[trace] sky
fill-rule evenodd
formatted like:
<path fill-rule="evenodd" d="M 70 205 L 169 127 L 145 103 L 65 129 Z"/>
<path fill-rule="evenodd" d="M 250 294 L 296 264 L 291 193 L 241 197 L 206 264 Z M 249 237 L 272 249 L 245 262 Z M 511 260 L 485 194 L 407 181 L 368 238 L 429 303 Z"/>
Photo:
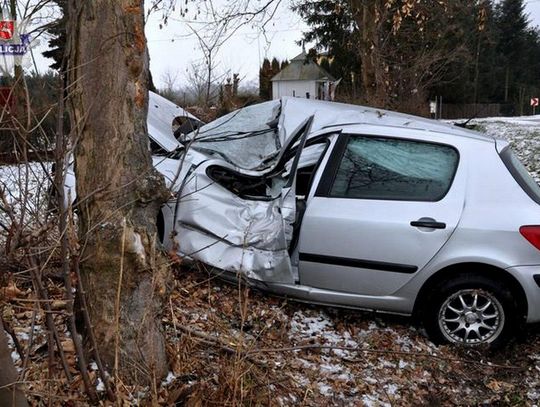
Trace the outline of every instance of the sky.
<path fill-rule="evenodd" d="M 215 71 L 219 73 L 238 73 L 244 83 L 258 81 L 258 72 L 260 64 L 264 57 L 283 59 L 291 59 L 300 53 L 303 49 L 296 42 L 302 38 L 302 30 L 307 28 L 300 17 L 289 9 L 286 0 L 281 4 L 277 14 L 265 28 L 264 34 L 257 28 L 248 26 L 242 27 L 221 47 L 217 54 L 218 65 Z M 188 71 L 202 59 L 198 41 L 182 21 L 172 18 L 164 28 L 158 28 L 162 20 L 158 13 L 149 18 L 146 29 L 150 58 L 150 64 L 154 80 L 157 86 L 163 85 L 163 76 L 177 77 L 178 82 L 185 81 L 188 75 Z M 193 29 L 197 28 L 198 24 L 192 24 Z"/>
<path fill-rule="evenodd" d="M 307 28 L 299 16 L 292 12 L 288 7 L 289 1 L 283 0 L 281 6 L 269 25 L 267 25 L 265 34 L 255 28 L 248 26 L 240 28 L 221 48 L 216 55 L 218 65 L 215 72 L 224 73 L 240 73 L 241 82 L 245 85 L 257 86 L 259 67 L 264 57 L 282 59 L 291 59 L 300 53 L 303 49 L 297 43 L 302 38 L 302 31 Z M 159 13 L 152 14 L 146 23 L 146 31 L 150 56 L 150 66 L 155 84 L 159 88 L 165 87 L 166 78 L 173 78 L 177 87 L 183 87 L 188 80 L 190 71 L 202 58 L 197 39 L 182 20 L 176 17 L 178 12 L 172 14 L 167 25 L 160 29 L 163 21 Z M 540 0 L 526 0 L 526 11 L 532 24 L 540 27 Z M 45 70 L 49 63 L 36 51 L 35 56 L 38 69 Z M 196 29 L 197 23 L 191 25 Z"/>

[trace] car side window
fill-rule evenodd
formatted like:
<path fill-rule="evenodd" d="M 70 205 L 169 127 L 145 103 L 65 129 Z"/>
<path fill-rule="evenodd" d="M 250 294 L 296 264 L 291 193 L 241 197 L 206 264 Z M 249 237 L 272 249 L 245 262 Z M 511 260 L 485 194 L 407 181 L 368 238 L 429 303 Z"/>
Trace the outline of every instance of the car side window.
<path fill-rule="evenodd" d="M 329 193 L 333 197 L 368 199 L 424 201 L 438 201 L 445 196 L 451 185 L 459 160 L 459 155 L 455 148 L 445 145 L 400 139 L 360 136 L 350 135 Z"/>

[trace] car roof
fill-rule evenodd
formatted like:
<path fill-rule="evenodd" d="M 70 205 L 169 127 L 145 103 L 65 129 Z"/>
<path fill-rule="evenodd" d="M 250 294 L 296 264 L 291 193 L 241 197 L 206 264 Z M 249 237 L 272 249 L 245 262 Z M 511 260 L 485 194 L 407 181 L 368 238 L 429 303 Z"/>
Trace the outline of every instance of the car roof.
<path fill-rule="evenodd" d="M 344 129 L 349 126 L 365 124 L 379 126 L 412 129 L 442 133 L 450 135 L 469 138 L 494 143 L 494 138 L 481 133 L 431 119 L 370 107 L 333 102 L 290 97 L 282 97 L 281 102 L 282 106 L 280 124 L 281 129 L 286 133 L 291 129 L 295 129 L 305 118 L 314 115 L 314 119 L 311 131 L 313 132 L 327 128 Z M 285 139 L 291 134 L 285 134 Z"/>
<path fill-rule="evenodd" d="M 147 122 L 149 137 L 167 151 L 173 151 L 181 145 L 174 137 L 172 127 L 174 119 L 178 117 L 186 117 L 196 119 L 196 117 L 167 99 L 153 92 L 149 92 L 148 113 Z"/>

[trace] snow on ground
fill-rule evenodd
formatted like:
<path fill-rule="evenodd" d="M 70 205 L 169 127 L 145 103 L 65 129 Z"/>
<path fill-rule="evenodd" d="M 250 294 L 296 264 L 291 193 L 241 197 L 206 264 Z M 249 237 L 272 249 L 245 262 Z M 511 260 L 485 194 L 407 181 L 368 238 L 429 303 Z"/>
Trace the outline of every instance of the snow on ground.
<path fill-rule="evenodd" d="M 491 354 L 478 350 L 461 350 L 456 348 L 435 346 L 407 318 L 387 316 L 286 302 L 264 293 L 251 292 L 246 304 L 239 305 L 238 288 L 207 277 L 202 272 L 182 273 L 176 283 L 180 288 L 174 291 L 169 318 L 183 325 L 224 341 L 229 344 L 242 344 L 241 349 L 291 349 L 264 354 L 258 357 L 266 367 L 263 373 L 271 377 L 259 376 L 259 382 L 272 382 L 272 388 L 257 387 L 258 392 L 275 394 L 276 404 L 284 406 L 301 405 L 371 406 L 432 405 L 506 405 L 506 400 L 514 400 L 513 405 L 531 406 L 540 403 L 540 338 L 537 330 L 528 331 L 525 336 L 502 352 Z M 200 344 L 204 360 L 199 368 L 190 365 L 189 374 L 205 378 L 222 368 L 212 364 L 208 348 Z M 187 374 L 182 369 L 184 358 L 181 353 L 172 357 L 172 372 L 177 377 Z M 186 345 L 177 338 L 177 334 L 172 327 L 168 332 L 171 342 Z M 198 353 L 191 343 L 188 347 L 192 356 Z M 242 323 L 242 308 L 248 311 Z M 244 326 L 245 332 L 241 333 L 238 326 Z"/>
<path fill-rule="evenodd" d="M 513 149 L 534 178 L 538 182 L 540 182 L 540 115 L 538 116 L 506 117 L 499 117 L 478 119 L 472 120 L 469 124 L 476 125 L 478 130 L 496 138 L 500 138 L 509 141 Z"/>

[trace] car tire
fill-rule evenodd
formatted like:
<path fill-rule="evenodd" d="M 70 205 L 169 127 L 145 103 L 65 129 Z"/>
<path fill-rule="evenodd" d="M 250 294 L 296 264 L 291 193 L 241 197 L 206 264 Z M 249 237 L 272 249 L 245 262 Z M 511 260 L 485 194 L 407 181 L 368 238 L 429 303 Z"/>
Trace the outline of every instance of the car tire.
<path fill-rule="evenodd" d="M 512 297 L 512 293 L 502 282 L 496 281 L 481 275 L 465 274 L 450 280 L 444 281 L 433 290 L 425 304 L 425 309 L 423 313 L 423 324 L 430 339 L 437 345 L 450 344 L 461 346 L 486 346 L 492 349 L 497 349 L 507 343 L 512 336 L 514 327 L 522 320 L 518 314 L 518 308 Z"/>

